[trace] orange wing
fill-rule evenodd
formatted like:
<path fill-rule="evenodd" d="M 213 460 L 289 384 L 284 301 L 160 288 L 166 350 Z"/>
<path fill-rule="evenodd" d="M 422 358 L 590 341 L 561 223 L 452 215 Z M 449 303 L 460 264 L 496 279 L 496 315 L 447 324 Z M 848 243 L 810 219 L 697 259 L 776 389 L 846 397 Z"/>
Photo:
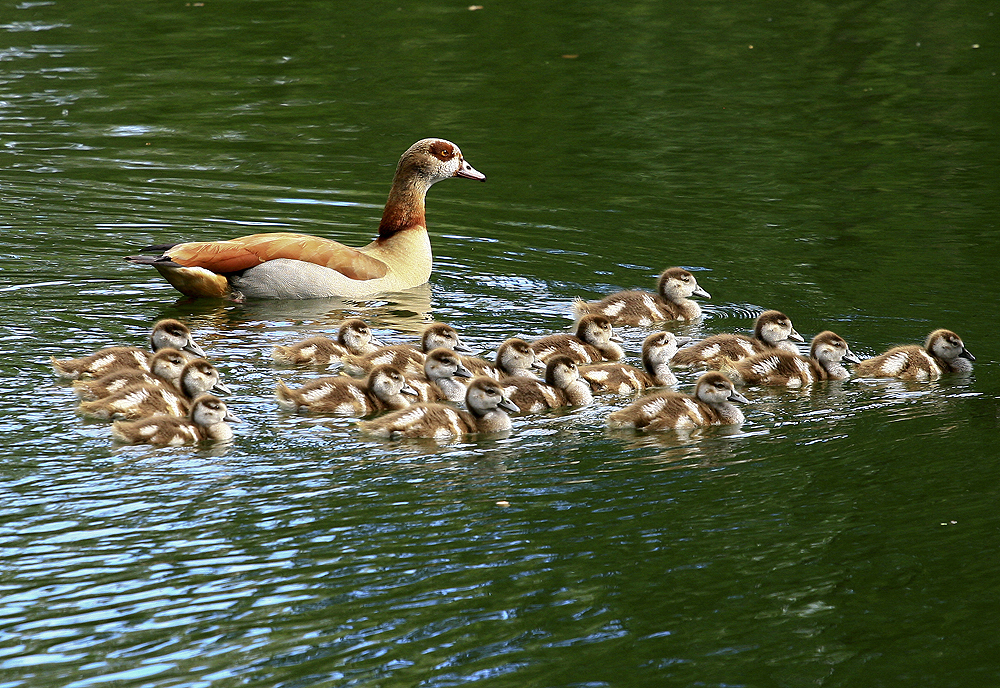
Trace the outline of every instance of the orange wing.
<path fill-rule="evenodd" d="M 309 262 L 336 270 L 351 279 L 364 280 L 385 277 L 388 267 L 381 261 L 358 250 L 335 241 L 313 236 L 293 233 L 266 233 L 250 235 L 229 240 L 209 242 L 187 242 L 172 247 L 164 254 L 173 262 L 186 267 L 201 267 L 216 273 L 233 273 L 253 267 L 269 260 L 284 258 Z"/>

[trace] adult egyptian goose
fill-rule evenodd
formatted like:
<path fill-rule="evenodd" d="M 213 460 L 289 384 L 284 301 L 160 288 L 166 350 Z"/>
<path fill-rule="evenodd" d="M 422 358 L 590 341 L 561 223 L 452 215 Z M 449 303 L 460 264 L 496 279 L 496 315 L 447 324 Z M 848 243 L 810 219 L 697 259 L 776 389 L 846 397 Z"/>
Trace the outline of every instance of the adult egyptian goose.
<path fill-rule="evenodd" d="M 172 348 L 164 348 L 153 354 L 149 361 L 149 371 L 139 368 L 124 368 L 109 373 L 96 379 L 91 378 L 74 380 L 72 384 L 74 391 L 81 400 L 94 400 L 106 397 L 126 387 L 145 383 L 170 387 L 176 387 L 182 371 L 188 361 L 179 350 Z"/>
<path fill-rule="evenodd" d="M 419 377 L 407 376 L 407 382 L 416 392 L 417 401 L 426 402 L 448 401 L 459 402 L 464 400 L 466 393 L 466 385 L 460 379 L 470 379 L 476 376 L 463 364 L 463 357 L 450 349 L 440 347 L 427 353 L 424 363 L 424 375 Z"/>
<path fill-rule="evenodd" d="M 301 299 L 339 296 L 352 298 L 407 289 L 428 282 L 432 269 L 432 250 L 425 223 L 425 193 L 435 183 L 453 176 L 484 181 L 486 177 L 466 162 L 458 146 L 446 140 L 430 138 L 417 141 L 400 158 L 379 227 L 378 238 L 363 248 L 353 248 L 325 238 L 285 232 L 257 234 L 227 240 L 184 243 L 146 248 L 159 256 L 129 256 L 126 261 L 154 266 L 178 291 L 192 297 L 221 297 L 228 296 L 265 299 Z"/>
<path fill-rule="evenodd" d="M 375 338 L 370 328 L 362 319 L 352 318 L 345 321 L 339 326 L 336 339 L 320 335 L 311 337 L 289 345 L 278 345 L 273 348 L 272 357 L 276 362 L 288 365 L 305 365 L 326 366 L 341 359 L 344 355 L 361 355 L 373 352 L 384 344 Z"/>
<path fill-rule="evenodd" d="M 424 438 L 449 439 L 469 434 L 507 432 L 513 427 L 507 412 L 517 412 L 517 407 L 504 395 L 501 383 L 487 376 L 478 376 L 471 381 L 467 389 L 465 400 L 468 411 L 439 403 L 417 404 L 407 409 L 399 410 L 359 424 L 361 430 L 372 435 L 390 438 Z"/>
<path fill-rule="evenodd" d="M 850 377 L 850 373 L 843 365 L 843 361 L 858 363 L 859 359 L 851 352 L 847 343 L 842 337 L 830 331 L 824 331 L 814 337 L 811 344 L 809 358 L 782 349 L 772 349 L 723 366 L 722 370 L 738 384 L 767 386 L 802 387 L 823 380 L 842 380 Z"/>
<path fill-rule="evenodd" d="M 701 307 L 689 297 L 710 298 L 710 294 L 699 286 L 693 274 L 683 268 L 676 267 L 665 270 L 660 276 L 657 285 L 657 294 L 640 291 L 622 291 L 608 296 L 597 302 L 588 303 L 576 298 L 573 304 L 573 312 L 578 318 L 588 314 L 602 314 L 615 325 L 627 325 L 648 326 L 654 323 L 669 320 L 694 320 L 701 316 Z"/>
<path fill-rule="evenodd" d="M 575 334 L 555 334 L 546 336 L 529 343 L 537 358 L 545 364 L 551 357 L 565 354 L 581 364 L 594 363 L 604 360 L 617 361 L 624 357 L 624 352 L 618 342 L 623 341 L 614 334 L 611 321 L 603 315 L 593 314 L 583 316 L 577 323 Z"/>
<path fill-rule="evenodd" d="M 114 371 L 129 368 L 149 369 L 149 361 L 153 353 L 164 348 L 173 348 L 197 357 L 205 357 L 205 352 L 193 339 L 189 328 L 175 319 L 163 319 L 154 324 L 149 338 L 151 352 L 133 346 L 118 346 L 105 348 L 82 358 L 58 360 L 52 357 L 51 362 L 56 373 L 61 377 L 69 379 L 77 379 L 83 377 L 99 377 Z"/>
<path fill-rule="evenodd" d="M 896 346 L 877 356 L 864 360 L 855 367 L 856 377 L 888 377 L 920 381 L 938 379 L 943 373 L 956 372 L 971 372 L 975 357 L 966 349 L 962 340 L 956 333 L 945 329 L 938 329 L 929 334 L 923 347 L 916 345 Z"/>
<path fill-rule="evenodd" d="M 670 368 L 670 361 L 677 352 L 679 345 L 689 341 L 688 337 L 676 337 L 672 332 L 659 332 L 648 335 L 643 342 L 642 353 L 643 370 L 621 362 L 605 362 L 580 366 L 580 376 L 589 382 L 594 394 L 630 394 L 643 391 L 650 386 L 675 386 L 678 380 Z"/>
<path fill-rule="evenodd" d="M 345 373 L 359 376 L 367 374 L 374 366 L 387 364 L 395 366 L 406 374 L 418 376 L 422 374 L 426 353 L 434 349 L 444 347 L 461 353 L 473 351 L 461 339 L 455 328 L 444 323 L 430 323 L 423 331 L 418 345 L 402 344 L 383 346 L 370 353 L 359 355 L 344 355 L 342 359 Z"/>
<path fill-rule="evenodd" d="M 608 423 L 611 428 L 632 428 L 646 431 L 669 430 L 686 430 L 702 426 L 742 424 L 745 419 L 742 411 L 731 402 L 748 403 L 747 399 L 735 390 L 732 381 L 718 371 L 704 373 L 697 381 L 694 394 L 688 395 L 670 391 L 660 391 L 642 397 L 628 406 L 609 415 Z"/>
<path fill-rule="evenodd" d="M 409 385 L 400 369 L 390 365 L 380 365 L 373 368 L 364 381 L 342 375 L 324 377 L 312 380 L 297 389 L 291 389 L 280 378 L 276 387 L 276 395 L 279 406 L 290 411 L 306 410 L 311 412 L 350 416 L 364 416 L 381 411 L 408 407 L 416 398 L 416 391 Z"/>
<path fill-rule="evenodd" d="M 795 330 L 789 317 L 778 310 L 767 310 L 759 315 L 755 321 L 753 338 L 738 334 L 719 334 L 708 337 L 695 344 L 680 349 L 674 357 L 672 363 L 676 367 L 707 368 L 717 369 L 726 364 L 777 348 L 797 354 L 798 350 L 794 342 L 803 342 L 804 338 Z"/>
<path fill-rule="evenodd" d="M 112 425 L 112 434 L 119 441 L 132 444 L 145 444 L 175 446 L 200 443 L 205 441 L 218 442 L 229 442 L 234 435 L 228 423 L 237 423 L 241 421 L 229 411 L 225 403 L 213 395 L 208 394 L 197 397 L 192 403 L 186 418 L 163 415 L 149 417 L 134 421 L 115 421 Z"/>
<path fill-rule="evenodd" d="M 158 415 L 168 415 L 180 417 L 188 415 L 191 401 L 206 392 L 229 393 L 229 389 L 221 381 L 217 369 L 205 359 L 194 359 L 184 366 L 175 384 L 155 383 L 141 383 L 123 388 L 105 397 L 91 401 L 83 401 L 77 408 L 81 415 L 102 419 L 122 418 L 131 420 Z"/>
<path fill-rule="evenodd" d="M 546 365 L 545 382 L 524 377 L 515 377 L 505 378 L 501 383 L 506 397 L 517 406 L 521 413 L 538 413 L 553 408 L 565 406 L 583 406 L 591 404 L 593 400 L 592 392 L 588 382 L 580 377 L 578 365 L 571 357 L 563 355 L 551 357 Z"/>

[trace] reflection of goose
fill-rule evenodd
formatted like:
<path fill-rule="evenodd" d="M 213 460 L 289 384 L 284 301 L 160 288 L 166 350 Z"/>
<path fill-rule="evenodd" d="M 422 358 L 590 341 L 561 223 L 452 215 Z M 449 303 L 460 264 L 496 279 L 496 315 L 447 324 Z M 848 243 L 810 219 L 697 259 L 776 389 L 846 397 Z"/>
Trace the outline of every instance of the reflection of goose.
<path fill-rule="evenodd" d="M 946 372 L 970 372 L 975 358 L 965 347 L 960 337 L 950 330 L 939 329 L 932 332 L 927 338 L 923 347 L 912 345 L 894 347 L 882 354 L 863 361 L 856 367 L 855 374 L 859 377 L 893 377 L 908 380 L 929 380 L 936 379 Z"/>
<path fill-rule="evenodd" d="M 667 269 L 660 275 L 657 285 L 657 294 L 640 291 L 622 291 L 608 296 L 597 302 L 587 303 L 578 298 L 573 305 L 574 312 L 578 317 L 588 314 L 600 314 L 606 316 L 614 325 L 632 325 L 647 326 L 657 322 L 669 320 L 692 320 L 701 316 L 701 307 L 689 297 L 696 296 L 710 299 L 710 294 L 699 286 L 693 274 L 686 270 L 676 267 Z"/>
<path fill-rule="evenodd" d="M 227 422 L 240 422 L 238 418 L 230 413 L 225 403 L 216 397 L 207 394 L 199 397 L 193 401 L 187 419 L 169 416 L 155 416 L 135 421 L 116 421 L 112 426 L 112 433 L 118 440 L 134 444 L 175 445 L 193 444 L 204 441 L 226 442 L 233 438 L 233 433 Z"/>
<path fill-rule="evenodd" d="M 783 313 L 775 310 L 769 310 L 760 314 L 755 321 L 753 338 L 737 334 L 719 334 L 708 337 L 701 341 L 678 351 L 673 360 L 673 366 L 680 367 L 710 368 L 719 369 L 724 363 L 735 361 L 776 348 L 797 354 L 798 350 L 794 342 L 804 342 L 803 337 L 795 330 L 789 317 Z"/>
<path fill-rule="evenodd" d="M 396 411 L 360 424 L 362 430 L 374 435 L 390 438 L 429 438 L 446 439 L 474 433 L 492 433 L 509 431 L 512 426 L 507 411 L 516 412 L 517 408 L 503 393 L 500 382 L 485 376 L 473 378 L 468 387 L 465 400 L 468 411 L 437 403 L 415 405 L 410 408 Z"/>
<path fill-rule="evenodd" d="M 704 373 L 697 382 L 694 395 L 687 395 L 670 391 L 657 392 L 640 398 L 627 407 L 609 414 L 608 423 L 613 428 L 634 428 L 640 430 L 683 430 L 702 426 L 723 425 L 736 425 L 744 423 L 744 414 L 732 402 L 746 403 L 747 399 L 736 391 L 732 382 L 720 372 Z"/>
<path fill-rule="evenodd" d="M 61 377 L 75 379 L 81 377 L 98 377 L 123 368 L 137 368 L 148 370 L 152 353 L 136 347 L 117 346 L 102 349 L 88 356 L 75 359 L 57 360 L 53 358 L 51 362 L 57 374 Z M 150 336 L 150 347 L 153 353 L 164 348 L 172 348 L 198 356 L 205 356 L 204 350 L 192 339 L 191 331 L 182 323 L 173 319 L 164 319 L 155 323 Z"/>
<path fill-rule="evenodd" d="M 842 361 L 858 363 L 859 359 L 851 352 L 847 343 L 841 336 L 829 331 L 823 331 L 812 339 L 809 358 L 784 350 L 774 349 L 745 358 L 730 365 L 724 365 L 722 370 L 739 384 L 750 385 L 801 387 L 817 381 L 830 379 L 839 380 L 850 378 L 850 372 L 843 366 Z"/>
<path fill-rule="evenodd" d="M 432 251 L 425 224 L 425 193 L 434 183 L 454 176 L 484 181 L 486 177 L 467 164 L 456 144 L 440 139 L 424 139 L 412 145 L 400 158 L 375 242 L 358 249 L 325 238 L 285 232 L 257 234 L 226 240 L 182 243 L 170 246 L 149 248 L 162 253 L 156 257 L 133 256 L 126 259 L 133 263 L 153 265 L 178 291 L 193 297 L 221 297 L 232 294 L 257 299 L 304 299 L 336 296 L 360 297 L 406 289 L 428 282 L 432 268 Z"/>

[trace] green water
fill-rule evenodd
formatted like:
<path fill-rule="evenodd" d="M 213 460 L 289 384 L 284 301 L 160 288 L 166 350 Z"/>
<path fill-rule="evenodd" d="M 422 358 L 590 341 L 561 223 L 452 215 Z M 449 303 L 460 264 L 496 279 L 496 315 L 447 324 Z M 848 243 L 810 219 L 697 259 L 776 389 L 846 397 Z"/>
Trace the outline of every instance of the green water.
<path fill-rule="evenodd" d="M 997 364 L 1000 17 L 988 0 L 947 3 L 535 3 L 470 5 L 429 0 L 389 3 L 0 2 L 0 298 L 0 431 L 0 687 L 453 686 L 608 687 L 993 686 L 998 684 L 1000 377 Z M 763 308 L 783 309 L 805 336 L 833 328 L 862 356 L 921 339 L 936 326 L 957 330 L 977 359 L 974 374 L 918 384 L 847 381 L 794 392 L 748 390 L 747 423 L 738 431 L 646 436 L 605 430 L 604 418 L 628 399 L 602 398 L 592 407 L 517 419 L 510 438 L 444 444 L 374 442 L 358 434 L 352 420 L 284 414 L 272 399 L 278 375 L 296 385 L 318 373 L 275 368 L 269 350 L 360 315 L 387 341 L 409 340 L 431 318 L 449 322 L 484 353 L 509 336 L 535 337 L 569 328 L 571 299 L 653 286 L 657 273 L 671 265 L 687 266 L 711 294 L 702 322 L 672 328 L 690 336 L 747 330 Z M 141 245 L 278 230 L 310 232 L 360 245 L 372 239 L 399 153 L 426 135 L 453 139 L 488 182 L 442 181 L 427 196 L 437 270 L 427 288 L 362 302 L 239 303 L 183 300 L 157 274 L 121 261 Z M 115 446 L 105 425 L 77 417 L 73 392 L 54 378 L 47 359 L 80 355 L 113 343 L 142 344 L 151 323 L 162 316 L 184 319 L 226 376 L 241 423 L 231 447 L 164 449 Z M 632 357 L 649 330 L 622 331 Z"/>

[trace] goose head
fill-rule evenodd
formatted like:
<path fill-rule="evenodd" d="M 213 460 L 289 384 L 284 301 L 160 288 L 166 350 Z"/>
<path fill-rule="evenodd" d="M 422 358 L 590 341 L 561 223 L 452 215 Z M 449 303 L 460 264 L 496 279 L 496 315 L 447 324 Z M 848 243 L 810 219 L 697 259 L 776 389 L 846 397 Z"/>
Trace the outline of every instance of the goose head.
<path fill-rule="evenodd" d="M 367 378 L 366 387 L 373 395 L 381 401 L 388 403 L 400 394 L 416 397 L 418 395 L 416 390 L 408 384 L 403 374 L 397 367 L 387 364 L 374 366 Z"/>
<path fill-rule="evenodd" d="M 467 389 L 465 402 L 468 409 L 474 416 L 481 417 L 498 410 L 514 413 L 519 412 L 519 407 L 504 395 L 501 383 L 491 378 L 484 376 L 476 376 L 470 383 Z"/>
<path fill-rule="evenodd" d="M 695 397 L 711 406 L 716 407 L 724 405 L 730 402 L 748 403 L 749 400 L 736 390 L 731 380 L 721 373 L 714 371 L 703 374 L 696 382 Z"/>
<path fill-rule="evenodd" d="M 666 269 L 660 276 L 658 282 L 658 293 L 664 300 L 676 303 L 694 296 L 698 296 L 702 298 L 711 298 L 709 293 L 698 285 L 694 275 L 683 268 L 675 267 Z"/>
<path fill-rule="evenodd" d="M 149 365 L 151 373 L 165 380 L 175 383 L 180 379 L 182 371 L 188 361 L 178 349 L 171 347 L 159 349 L 150 359 Z"/>
<path fill-rule="evenodd" d="M 174 319 L 164 319 L 155 323 L 150 338 L 150 347 L 154 352 L 167 347 L 189 352 L 202 358 L 206 355 L 204 351 L 193 339 L 189 328 L 182 323 Z"/>
<path fill-rule="evenodd" d="M 200 358 L 189 361 L 183 368 L 178 379 L 178 386 L 189 399 L 195 398 L 203 393 L 210 392 L 220 394 L 228 394 L 232 391 L 221 381 L 220 376 L 216 368 L 206 360 Z"/>
<path fill-rule="evenodd" d="M 428 352 L 424 362 L 424 369 L 427 379 L 433 381 L 455 377 L 472 378 L 474 374 L 464 366 L 459 355 L 451 349 L 440 347 Z"/>
<path fill-rule="evenodd" d="M 353 353 L 363 354 L 371 352 L 384 345 L 379 340 L 375 339 L 369 325 L 362 320 L 354 318 L 343 321 L 338 330 L 337 339 L 338 343 Z"/>
<path fill-rule="evenodd" d="M 679 347 L 691 341 L 691 337 L 677 337 L 673 333 L 665 331 L 651 334 L 645 338 L 642 347 L 642 359 L 644 367 L 648 370 L 653 370 L 662 365 L 668 363 L 676 353 Z"/>
<path fill-rule="evenodd" d="M 932 332 L 928 337 L 925 343 L 925 349 L 933 355 L 947 362 L 952 362 L 961 357 L 973 362 L 976 358 L 964 347 L 964 343 L 956 333 L 945 329 L 939 329 Z"/>
<path fill-rule="evenodd" d="M 203 394 L 195 399 L 192 403 L 189 412 L 189 419 L 198 426 L 205 428 L 227 422 L 241 422 L 239 418 L 232 414 L 222 400 L 210 394 Z"/>
<path fill-rule="evenodd" d="M 789 317 L 780 311 L 768 310 L 757 317 L 755 324 L 755 338 L 772 346 L 787 340 L 803 342 L 804 338 L 795 330 Z"/>
<path fill-rule="evenodd" d="M 537 358 L 534 351 L 525 340 L 518 338 L 510 338 L 502 343 L 498 349 L 496 359 L 498 367 L 506 374 L 511 375 L 520 373 L 529 372 L 533 369 L 541 371 L 545 369 L 545 365 Z"/>
<path fill-rule="evenodd" d="M 454 328 L 449 325 L 442 323 L 434 323 L 425 328 L 421 338 L 421 347 L 424 352 L 428 352 L 441 347 L 456 351 L 463 353 L 471 353 L 472 349 L 462 342 L 458 333 Z"/>
<path fill-rule="evenodd" d="M 825 368 L 829 370 L 833 366 L 838 365 L 843 361 L 854 363 L 859 363 L 860 359 L 850 351 L 848 344 L 842 337 L 831 331 L 822 331 L 813 338 L 810 349 L 810 356 L 815 359 Z"/>
<path fill-rule="evenodd" d="M 591 314 L 585 316 L 578 321 L 576 332 L 576 337 L 585 342 L 591 344 L 600 348 L 605 347 L 611 342 L 619 342 L 623 341 L 619 337 L 615 336 L 611 321 L 607 317 L 597 314 Z"/>

